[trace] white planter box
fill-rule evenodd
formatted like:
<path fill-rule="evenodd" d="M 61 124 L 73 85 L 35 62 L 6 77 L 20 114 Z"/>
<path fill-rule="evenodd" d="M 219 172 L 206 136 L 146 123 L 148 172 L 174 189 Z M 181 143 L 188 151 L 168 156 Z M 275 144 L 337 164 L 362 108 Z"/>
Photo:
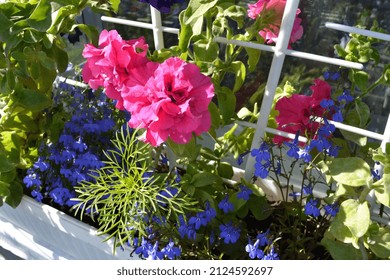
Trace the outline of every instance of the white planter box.
<path fill-rule="evenodd" d="M 138 259 L 137 256 L 130 257 L 131 248 L 125 248 L 125 252 L 117 248 L 115 256 L 113 253 L 113 242 L 110 241 L 104 242 L 105 236 L 98 236 L 96 229 L 50 206 L 36 202 L 34 199 L 24 196 L 20 205 L 15 209 L 7 205 L 0 206 L 0 246 L 10 251 L 23 259 L 31 260 L 42 259 L 46 260 L 59 259 L 81 260 L 128 259 Z"/>

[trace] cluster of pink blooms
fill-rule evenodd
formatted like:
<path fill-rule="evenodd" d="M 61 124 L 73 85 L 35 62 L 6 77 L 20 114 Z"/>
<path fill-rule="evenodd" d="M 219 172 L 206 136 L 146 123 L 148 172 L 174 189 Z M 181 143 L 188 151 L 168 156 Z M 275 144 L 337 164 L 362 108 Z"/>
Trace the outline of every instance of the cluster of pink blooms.
<path fill-rule="evenodd" d="M 276 104 L 275 109 L 279 111 L 279 115 L 275 118 L 278 125 L 277 129 L 286 132 L 294 134 L 298 132 L 302 135 L 312 138 L 314 137 L 320 125 L 318 122 L 313 121 L 313 117 L 324 117 L 326 110 L 320 105 L 321 101 L 331 99 L 331 86 L 326 82 L 320 79 L 316 79 L 311 87 L 312 95 L 308 96 L 299 94 L 294 94 L 289 97 L 281 97 Z M 281 144 L 288 139 L 284 137 L 276 135 L 273 139 L 274 143 Z"/>
<path fill-rule="evenodd" d="M 144 140 L 154 146 L 159 146 L 169 138 L 173 141 L 180 144 L 188 143 L 194 134 L 198 135 L 210 129 L 211 119 L 208 106 L 214 95 L 214 87 L 210 78 L 202 74 L 198 66 L 186 62 L 173 56 L 162 63 L 150 61 L 147 57 L 148 46 L 143 37 L 133 40 L 123 40 L 116 30 L 109 31 L 103 30 L 99 38 L 99 48 L 87 43 L 82 54 L 87 60 L 82 72 L 83 78 L 93 89 L 104 87 L 107 96 L 117 101 L 116 107 L 121 110 L 125 109 L 132 115 L 128 125 L 133 128 L 142 128 L 146 129 Z"/>
<path fill-rule="evenodd" d="M 248 5 L 248 17 L 255 19 L 258 17 L 268 17 L 272 23 L 266 27 L 260 30 L 259 34 L 265 41 L 268 44 L 276 43 L 279 34 L 282 18 L 286 4 L 286 0 L 259 0 L 257 3 Z M 301 13 L 300 9 L 297 9 L 294 23 L 289 43 L 294 43 L 302 37 L 303 33 L 303 28 L 301 24 L 302 20 L 297 16 Z"/>

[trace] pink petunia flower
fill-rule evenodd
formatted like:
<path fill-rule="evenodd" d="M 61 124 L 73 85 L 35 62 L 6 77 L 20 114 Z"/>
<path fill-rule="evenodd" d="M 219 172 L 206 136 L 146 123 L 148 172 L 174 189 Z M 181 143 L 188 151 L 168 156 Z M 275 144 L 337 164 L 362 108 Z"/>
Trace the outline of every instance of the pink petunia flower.
<path fill-rule="evenodd" d="M 325 109 L 320 106 L 321 101 L 331 99 L 331 86 L 326 82 L 320 79 L 316 79 L 313 86 L 309 87 L 312 91 L 312 96 L 307 96 L 298 94 L 294 94 L 289 97 L 282 97 L 276 104 L 275 108 L 280 114 L 275 118 L 278 125 L 277 129 L 286 132 L 295 134 L 299 131 L 302 136 L 314 137 L 315 134 L 319 127 L 319 123 L 312 120 L 313 116 L 324 117 Z M 288 139 L 284 137 L 276 135 L 273 139 L 274 143 L 281 144 Z M 329 120 L 331 118 L 327 116 Z"/>
<path fill-rule="evenodd" d="M 248 9 L 247 13 L 249 18 L 255 19 L 258 17 L 266 17 L 270 18 L 270 22 L 268 26 L 259 31 L 259 34 L 265 41 L 268 44 L 276 43 L 280 30 L 281 23 L 284 11 L 286 4 L 286 0 L 260 0 L 254 4 L 248 4 Z M 296 16 L 290 38 L 289 44 L 294 43 L 302 37 L 303 33 L 303 28 L 301 24 L 302 20 L 298 16 L 301 11 L 297 8 Z"/>
<path fill-rule="evenodd" d="M 116 107 L 123 110 L 123 100 L 121 96 L 121 90 L 129 77 L 129 73 L 131 70 L 142 66 L 149 61 L 146 56 L 148 46 L 143 37 L 137 39 L 125 41 L 121 37 L 116 30 L 107 31 L 103 30 L 100 35 L 98 48 L 91 44 L 84 45 L 83 56 L 88 60 L 84 66 L 82 73 L 84 81 L 88 83 L 94 90 L 100 87 L 104 87 L 106 91 L 106 95 L 110 98 L 118 101 Z"/>
<path fill-rule="evenodd" d="M 176 57 L 172 57 L 160 64 L 152 62 L 147 64 L 142 73 L 128 80 L 127 88 L 124 88 L 122 94 L 124 101 L 124 108 L 130 112 L 132 117 L 129 122 L 129 126 L 134 128 L 138 127 L 147 129 L 144 140 L 154 146 L 158 146 L 169 138 L 176 143 L 182 144 L 188 143 L 194 134 L 199 135 L 204 132 L 209 130 L 211 123 L 211 119 L 208 107 L 214 94 L 214 87 L 210 78 L 202 74 L 198 66 L 188 63 Z"/>

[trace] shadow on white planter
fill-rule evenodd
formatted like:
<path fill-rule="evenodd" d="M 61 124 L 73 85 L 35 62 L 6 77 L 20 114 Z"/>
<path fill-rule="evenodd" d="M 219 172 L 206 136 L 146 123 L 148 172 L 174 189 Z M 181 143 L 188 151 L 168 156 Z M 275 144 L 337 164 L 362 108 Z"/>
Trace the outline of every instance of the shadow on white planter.
<path fill-rule="evenodd" d="M 113 242 L 110 240 L 104 241 L 107 236 L 103 235 L 99 236 L 96 229 L 50 206 L 36 202 L 34 199 L 24 196 L 20 205 L 15 209 L 7 205 L 3 205 L 0 209 L 0 246 L 23 259 L 30 260 L 44 259 L 45 260 L 58 260 L 62 259 L 77 260 L 91 260 L 118 259 L 122 260 L 133 259 L 139 259 L 138 256 L 130 256 L 132 248 L 125 248 L 124 252 L 119 247 L 113 255 Z"/>

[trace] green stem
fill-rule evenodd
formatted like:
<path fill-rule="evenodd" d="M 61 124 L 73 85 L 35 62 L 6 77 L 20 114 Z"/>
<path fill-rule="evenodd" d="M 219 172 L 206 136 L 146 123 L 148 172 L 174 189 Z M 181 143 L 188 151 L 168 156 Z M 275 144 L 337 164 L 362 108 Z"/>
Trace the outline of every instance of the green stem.
<path fill-rule="evenodd" d="M 384 79 L 383 80 L 383 76 L 382 76 L 370 86 L 359 98 L 361 98 L 368 94 L 368 93 L 373 91 L 376 87 L 382 84 Z"/>
<path fill-rule="evenodd" d="M 363 261 L 364 260 L 368 260 L 368 255 L 363 243 L 362 238 L 360 238 L 358 242 L 360 251 L 361 251 Z"/>
<path fill-rule="evenodd" d="M 367 196 L 371 190 L 370 188 L 366 187 L 365 187 L 360 195 L 359 200 L 360 203 L 362 203 L 366 201 L 366 198 Z"/>

